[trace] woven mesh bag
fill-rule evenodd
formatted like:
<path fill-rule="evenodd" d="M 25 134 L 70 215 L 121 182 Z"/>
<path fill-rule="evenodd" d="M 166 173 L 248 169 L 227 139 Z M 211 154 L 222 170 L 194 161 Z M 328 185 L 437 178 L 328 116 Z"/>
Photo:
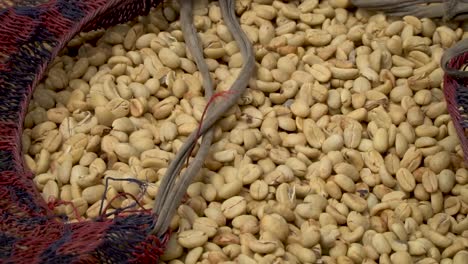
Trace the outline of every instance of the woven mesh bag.
<path fill-rule="evenodd" d="M 468 81 L 468 72 L 463 71 L 462 69 L 466 64 L 468 60 L 468 39 L 464 39 L 456 44 L 445 52 L 442 58 L 441 64 L 445 72 L 444 81 L 444 93 L 447 103 L 447 107 L 454 124 L 455 128 L 460 139 L 462 149 L 464 153 L 465 161 L 468 161 L 468 87 L 467 89 Z"/>
<path fill-rule="evenodd" d="M 34 88 L 43 75 L 46 68 L 51 61 L 72 37 L 81 31 L 106 27 L 131 20 L 137 16 L 147 14 L 152 6 L 158 5 L 158 1 L 138 0 L 0 0 L 0 263 L 156 263 L 168 239 L 168 234 L 158 237 L 150 234 L 154 224 L 155 215 L 150 210 L 137 212 L 130 215 L 116 214 L 112 219 L 104 216 L 92 221 L 65 224 L 63 220 L 52 211 L 35 188 L 32 180 L 33 176 L 24 166 L 21 151 L 21 136 L 23 120 Z"/>

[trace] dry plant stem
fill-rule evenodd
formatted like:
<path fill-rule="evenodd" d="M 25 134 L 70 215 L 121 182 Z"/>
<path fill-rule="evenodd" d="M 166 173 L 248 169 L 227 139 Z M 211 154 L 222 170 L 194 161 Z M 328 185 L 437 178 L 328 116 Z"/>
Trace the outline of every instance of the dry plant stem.
<path fill-rule="evenodd" d="M 198 173 L 209 150 L 213 137 L 213 130 L 210 129 L 203 138 L 200 148 L 194 160 L 189 166 L 177 185 L 174 184 L 183 165 L 183 161 L 187 159 L 190 151 L 184 152 L 184 155 L 174 161 L 178 165 L 173 173 L 166 175 L 171 177 L 165 177 L 160 187 L 155 204 L 155 212 L 159 212 L 159 216 L 154 231 L 162 234 L 166 229 L 173 215 L 165 212 L 175 211 L 182 198 L 188 185 L 192 182 L 193 177 Z M 206 62 L 204 60 L 201 46 L 193 22 L 193 0 L 179 2 L 181 6 L 180 14 L 181 26 L 186 44 L 192 55 L 202 75 L 205 94 L 207 100 L 212 96 L 214 91 L 213 84 Z"/>
<path fill-rule="evenodd" d="M 413 15 L 417 17 L 421 17 L 434 18 L 443 17 L 445 12 L 440 6 L 424 6 L 426 7 L 416 6 L 412 5 L 412 6 L 403 7 L 402 10 L 398 7 L 392 8 L 390 11 L 386 12 L 392 15 L 397 16 Z M 387 11 L 384 7 L 383 11 Z"/>
<path fill-rule="evenodd" d="M 380 1 L 358 0 L 353 0 L 352 3 L 358 7 L 376 11 L 382 11 L 390 15 L 397 16 L 401 16 L 412 15 L 417 17 L 436 18 L 443 18 L 450 21 L 451 19 L 459 21 L 465 19 L 467 16 L 462 14 L 466 12 L 468 4 L 461 1 L 422 0 L 402 1 L 394 0 Z M 436 3 L 440 3 L 440 5 L 433 5 L 425 6 L 421 4 L 433 4 Z"/>
<path fill-rule="evenodd" d="M 358 0 L 353 0 L 352 3 L 357 6 L 360 7 L 368 9 L 375 9 L 384 10 L 390 8 L 398 8 L 410 6 L 415 4 L 430 3 L 440 3 L 444 1 L 438 0 L 414 0 L 408 1 L 392 0 L 380 1 Z"/>
<path fill-rule="evenodd" d="M 196 29 L 193 23 L 193 0 L 186 1 L 181 1 L 181 21 L 183 34 L 188 47 L 202 76 L 205 96 L 208 102 L 214 93 L 214 88 L 208 67 L 204 59 L 201 43 L 197 36 Z M 177 195 L 175 196 L 181 198 L 185 193 L 188 186 L 200 169 L 208 153 L 214 137 L 214 131 L 212 126 L 210 129 L 203 137 L 200 148 L 192 164 L 188 167 L 187 171 L 182 178 L 179 185 L 171 187 L 169 192 L 165 192 L 168 196 L 173 192 Z M 162 201 L 166 201 L 174 204 L 174 209 L 179 204 L 178 200 L 176 204 L 173 199 L 162 199 Z M 175 178 L 171 178 L 171 183 L 168 185 L 171 186 Z M 214 104 L 208 106 L 211 110 L 214 106 Z M 187 153 L 190 155 L 191 151 Z"/>
<path fill-rule="evenodd" d="M 237 42 L 240 48 L 245 64 L 238 78 L 234 83 L 230 90 L 232 92 L 223 104 L 214 105 L 210 110 L 199 131 L 195 131 L 190 135 L 169 167 L 160 186 L 153 210 L 159 216 L 155 225 L 153 232 L 158 235 L 162 235 L 166 232 L 176 208 L 179 204 L 185 192 L 187 187 L 200 169 L 206 156 L 213 137 L 212 132 L 205 136 L 200 149 L 197 155 L 185 174 L 181 177 L 180 182 L 175 188 L 170 188 L 174 182 L 192 148 L 195 145 L 199 135 L 203 135 L 208 132 L 214 124 L 223 114 L 226 111 L 235 104 L 246 88 L 254 68 L 253 51 L 250 42 L 238 23 L 235 13 L 235 2 L 232 0 L 220 0 L 222 14 L 226 24 Z M 192 24 L 188 19 L 192 2 L 181 1 L 181 12 L 182 28 L 184 28 L 184 35 L 188 41 L 187 43 L 191 51 L 202 74 L 207 70 L 207 66 L 203 63 L 199 63 L 201 54 L 200 47 L 195 48 L 194 42 L 199 42 L 194 35 L 195 31 Z M 203 74 L 204 80 L 209 79 L 209 75 Z M 168 199 L 172 192 L 174 196 Z M 205 88 L 211 84 L 204 84 Z"/>

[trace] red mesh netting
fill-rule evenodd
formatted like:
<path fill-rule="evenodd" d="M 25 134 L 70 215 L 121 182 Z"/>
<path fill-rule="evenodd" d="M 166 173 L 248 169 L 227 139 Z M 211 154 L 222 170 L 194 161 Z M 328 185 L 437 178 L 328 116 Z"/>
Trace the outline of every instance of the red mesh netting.
<path fill-rule="evenodd" d="M 90 221 L 67 224 L 49 208 L 34 186 L 32 180 L 32 174 L 25 169 L 22 159 L 20 141 L 23 121 L 31 95 L 37 83 L 42 77 L 49 63 L 72 37 L 82 30 L 108 26 L 128 21 L 138 15 L 145 15 L 158 1 L 134 0 L 22 0 L 4 1 L 0 0 L 0 263 L 156 263 L 169 236 L 157 237 L 149 234 L 153 227 L 155 216 L 149 211 L 141 211 L 125 216 L 118 214 L 112 219 L 103 217 Z"/>
<path fill-rule="evenodd" d="M 468 160 L 468 132 L 468 90 L 466 86 L 468 83 L 468 79 L 464 77 L 457 77 L 447 73 L 444 78 L 444 92 L 447 103 L 448 112 L 452 118 L 454 126 L 457 132 L 464 154 L 466 160 Z M 447 65 L 448 69 L 459 70 L 468 60 L 468 51 L 460 55 L 457 55 L 450 59 Z"/>
<path fill-rule="evenodd" d="M 463 69 L 468 59 L 468 39 L 462 39 L 453 46 L 446 50 L 441 60 L 441 65 L 445 73 L 444 80 L 444 92 L 447 103 L 448 111 L 452 118 L 454 126 L 457 132 L 464 153 L 465 161 L 468 161 L 468 91 L 467 87 L 468 81 L 468 71 L 464 71 Z"/>

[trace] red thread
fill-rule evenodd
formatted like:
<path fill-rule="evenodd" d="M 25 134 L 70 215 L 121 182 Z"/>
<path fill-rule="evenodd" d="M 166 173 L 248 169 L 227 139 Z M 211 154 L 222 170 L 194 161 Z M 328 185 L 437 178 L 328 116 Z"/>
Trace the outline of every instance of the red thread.
<path fill-rule="evenodd" d="M 202 125 L 205 118 L 206 113 L 209 107 L 214 101 L 216 99 L 220 97 L 221 97 L 225 98 L 227 94 L 228 95 L 234 94 L 234 92 L 230 90 L 226 90 L 228 91 L 223 91 L 213 94 L 208 101 L 206 106 L 205 107 L 201 118 L 200 123 L 197 130 L 196 140 L 198 140 L 201 135 L 201 133 L 200 135 Z M 186 167 L 188 167 L 189 159 L 192 154 L 193 150 L 194 149 L 196 144 L 194 144 L 190 150 L 189 153 L 191 154 L 187 157 L 186 162 Z"/>
<path fill-rule="evenodd" d="M 62 205 L 69 205 L 72 207 L 75 217 L 78 221 L 84 221 L 78 211 L 77 207 L 75 206 L 73 202 L 69 201 L 57 200 L 54 196 L 50 196 L 49 199 L 48 204 L 47 204 L 49 209 L 53 211 L 55 207 Z"/>

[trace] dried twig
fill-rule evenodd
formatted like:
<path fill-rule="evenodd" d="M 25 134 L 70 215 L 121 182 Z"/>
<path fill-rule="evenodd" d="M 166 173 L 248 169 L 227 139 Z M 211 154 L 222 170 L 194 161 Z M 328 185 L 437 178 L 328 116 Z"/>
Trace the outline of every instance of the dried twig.
<path fill-rule="evenodd" d="M 422 17 L 431 18 L 442 18 L 445 20 L 454 20 L 458 21 L 465 20 L 468 16 L 467 12 L 468 10 L 468 0 L 410 0 L 406 1 L 394 0 L 352 0 L 353 5 L 357 7 L 375 11 L 381 11 L 393 16 L 402 16 L 411 15 L 422 18 Z"/>
<path fill-rule="evenodd" d="M 153 233 L 159 236 L 163 235 L 167 230 L 171 220 L 188 186 L 199 171 L 207 155 L 213 139 L 213 132 L 212 127 L 222 116 L 225 112 L 235 104 L 246 89 L 248 82 L 254 71 L 255 64 L 254 60 L 253 49 L 250 42 L 245 34 L 242 30 L 235 14 L 235 0 L 220 0 L 220 5 L 223 17 L 226 24 L 239 46 L 243 57 L 244 65 L 241 72 L 229 91 L 228 96 L 221 104 L 214 104 L 208 105 L 207 117 L 201 122 L 199 130 L 192 132 L 169 166 L 160 186 L 155 202 L 153 210 L 158 217 L 154 228 Z M 192 4 L 192 0 L 181 0 L 181 23 L 186 43 L 203 77 L 204 81 L 205 97 L 210 99 L 213 95 L 213 84 L 206 64 L 204 60 L 200 42 L 197 36 L 193 23 Z M 201 145 L 194 159 L 185 172 L 176 183 L 176 179 L 184 165 L 184 161 L 188 158 L 200 135 L 204 135 Z"/>

